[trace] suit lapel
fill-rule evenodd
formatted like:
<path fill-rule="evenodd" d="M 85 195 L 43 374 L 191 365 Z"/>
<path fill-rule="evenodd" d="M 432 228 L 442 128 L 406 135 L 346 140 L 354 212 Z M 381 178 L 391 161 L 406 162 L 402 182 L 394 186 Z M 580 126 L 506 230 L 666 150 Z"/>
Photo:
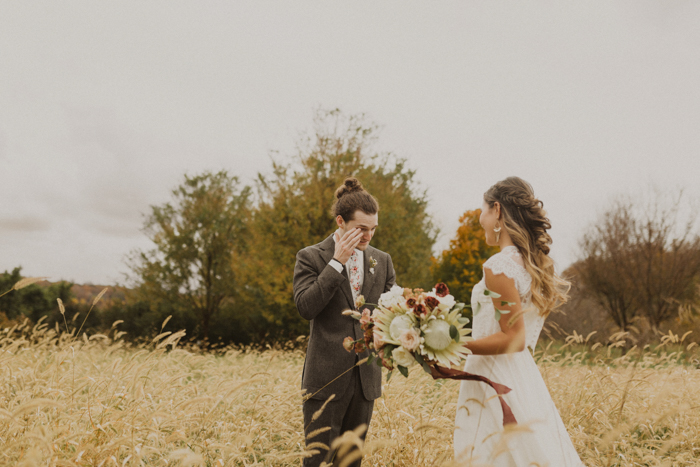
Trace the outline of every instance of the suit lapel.
<path fill-rule="evenodd" d="M 375 274 L 370 273 L 371 263 L 373 248 L 368 246 L 363 255 L 364 266 L 364 270 L 363 285 L 361 290 L 361 294 L 368 300 L 368 294 L 372 287 L 374 283 L 375 278 Z"/>
<path fill-rule="evenodd" d="M 321 255 L 326 265 L 332 259 L 335 248 L 335 242 L 333 238 L 333 234 L 332 234 L 319 245 L 322 251 Z M 351 288 L 346 268 L 343 265 L 342 274 L 346 279 L 341 283 L 340 287 L 352 309 L 356 309 L 353 301 Z"/>
<path fill-rule="evenodd" d="M 341 283 L 341 289 L 345 295 L 352 309 L 355 309 L 355 305 L 352 296 L 352 292 L 349 279 L 347 272 L 347 268 L 343 267 L 342 274 L 346 279 Z"/>

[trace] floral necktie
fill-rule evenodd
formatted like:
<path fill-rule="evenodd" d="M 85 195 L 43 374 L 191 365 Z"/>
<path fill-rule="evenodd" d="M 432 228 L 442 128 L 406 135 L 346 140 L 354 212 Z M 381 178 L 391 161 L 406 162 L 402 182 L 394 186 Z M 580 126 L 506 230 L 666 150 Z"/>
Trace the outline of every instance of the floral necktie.
<path fill-rule="evenodd" d="M 358 256 L 357 251 L 353 251 L 353 252 L 348 262 L 349 270 L 349 278 L 353 297 L 353 301 L 356 302 L 358 297 L 361 292 L 359 255 Z"/>

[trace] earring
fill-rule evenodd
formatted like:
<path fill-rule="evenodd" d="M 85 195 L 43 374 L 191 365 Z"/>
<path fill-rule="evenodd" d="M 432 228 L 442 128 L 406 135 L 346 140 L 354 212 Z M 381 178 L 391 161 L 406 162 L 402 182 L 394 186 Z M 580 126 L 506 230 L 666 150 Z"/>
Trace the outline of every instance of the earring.
<path fill-rule="evenodd" d="M 500 223 L 497 228 L 495 226 L 494 229 L 493 229 L 496 235 L 496 242 L 498 243 L 500 239 L 500 235 L 501 229 Z"/>

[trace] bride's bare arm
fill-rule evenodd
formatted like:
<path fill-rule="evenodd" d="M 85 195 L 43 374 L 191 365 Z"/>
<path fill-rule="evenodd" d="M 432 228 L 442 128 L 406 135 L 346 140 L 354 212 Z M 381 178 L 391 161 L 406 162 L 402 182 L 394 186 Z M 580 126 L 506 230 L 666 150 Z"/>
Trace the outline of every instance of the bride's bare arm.
<path fill-rule="evenodd" d="M 484 267 L 486 288 L 500 295 L 500 298 L 492 298 L 495 309 L 511 312 L 502 314 L 499 322 L 501 331 L 489 336 L 468 342 L 466 346 L 475 355 L 493 355 L 517 352 L 524 350 L 526 337 L 520 297 L 513 280 L 502 274 L 494 275 L 490 269 Z"/>

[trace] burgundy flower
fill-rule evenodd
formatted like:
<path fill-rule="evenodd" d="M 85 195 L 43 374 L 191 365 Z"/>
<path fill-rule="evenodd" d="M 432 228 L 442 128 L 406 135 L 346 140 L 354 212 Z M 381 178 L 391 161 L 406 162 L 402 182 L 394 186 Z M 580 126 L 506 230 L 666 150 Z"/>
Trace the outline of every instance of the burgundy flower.
<path fill-rule="evenodd" d="M 449 290 L 446 284 L 442 283 L 438 283 L 435 287 L 437 297 L 444 297 L 448 295 L 449 294 Z"/>
<path fill-rule="evenodd" d="M 364 337 L 365 343 L 372 343 L 373 341 L 373 330 L 371 329 L 366 329 L 364 333 Z"/>
<path fill-rule="evenodd" d="M 431 310 L 435 310 L 433 309 L 437 308 L 440 303 L 438 299 L 434 297 L 430 296 L 428 296 L 425 300 L 425 305 Z"/>
<path fill-rule="evenodd" d="M 409 298 L 407 301 L 407 306 L 412 309 L 413 308 L 415 307 L 417 303 L 415 299 L 416 298 Z"/>
<path fill-rule="evenodd" d="M 424 316 L 427 314 L 427 310 L 424 304 L 418 304 L 413 310 L 414 314 L 415 314 L 420 317 Z"/>
<path fill-rule="evenodd" d="M 360 341 L 356 343 L 354 349 L 357 354 L 364 352 L 366 349 L 366 345 L 364 341 Z"/>

